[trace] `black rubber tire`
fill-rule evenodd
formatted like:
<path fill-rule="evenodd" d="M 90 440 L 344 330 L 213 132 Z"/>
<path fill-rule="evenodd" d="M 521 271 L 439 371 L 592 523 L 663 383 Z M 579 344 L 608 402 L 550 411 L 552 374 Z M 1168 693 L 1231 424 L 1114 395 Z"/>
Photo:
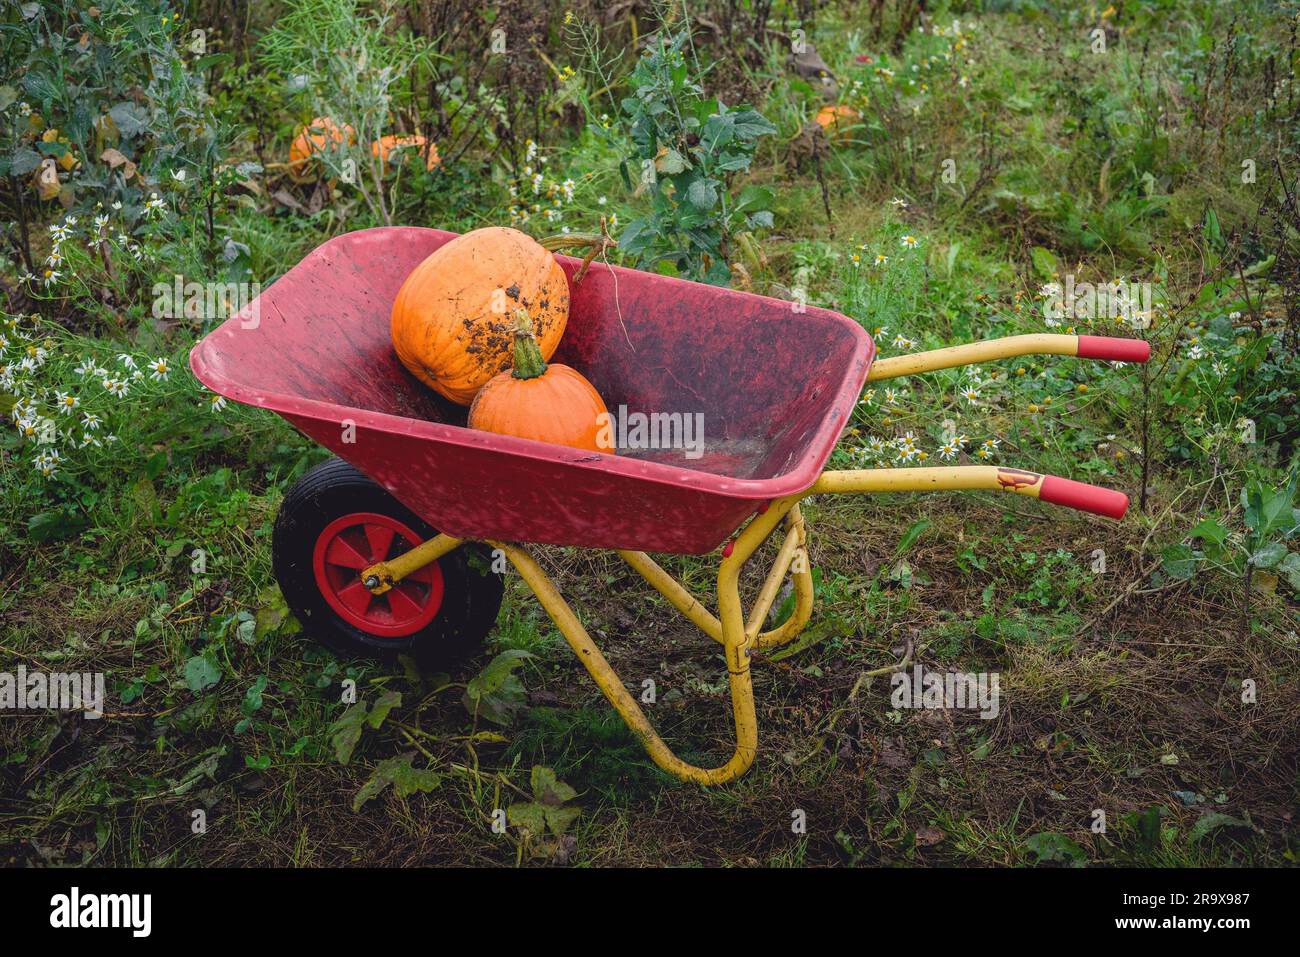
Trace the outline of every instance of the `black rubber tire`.
<path fill-rule="evenodd" d="M 376 483 L 345 462 L 334 457 L 308 471 L 285 496 L 274 525 L 272 547 L 273 569 L 286 602 L 309 636 L 343 656 L 393 661 L 400 654 L 410 654 L 424 671 L 446 671 L 478 652 L 496 620 L 503 594 L 503 579 L 491 571 L 490 550 L 479 544 L 464 544 L 439 560 L 444 588 L 441 608 L 431 624 L 407 637 L 388 637 L 369 634 L 341 618 L 327 603 L 316 581 L 312 563 L 313 550 L 322 531 L 337 518 L 358 511 L 376 512 L 398 520 L 427 539 L 438 533 Z"/>

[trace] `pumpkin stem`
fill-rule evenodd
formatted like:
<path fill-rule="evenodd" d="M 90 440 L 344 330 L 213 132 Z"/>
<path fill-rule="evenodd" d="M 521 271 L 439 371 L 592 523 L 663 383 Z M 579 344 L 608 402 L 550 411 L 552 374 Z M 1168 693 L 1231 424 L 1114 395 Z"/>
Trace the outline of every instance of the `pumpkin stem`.
<path fill-rule="evenodd" d="M 538 240 L 541 245 L 552 253 L 568 249 L 587 249 L 581 265 L 574 275 L 573 282 L 578 284 L 585 275 L 592 261 L 598 256 L 604 258 L 609 250 L 617 246 L 617 242 L 608 231 L 607 219 L 602 216 L 600 222 L 600 233 L 578 233 L 562 234 Z"/>
<path fill-rule="evenodd" d="M 515 312 L 516 321 L 514 347 L 514 359 L 512 376 L 517 379 L 528 379 L 540 377 L 545 373 L 547 366 L 544 360 L 529 316 L 526 310 L 521 308 Z"/>

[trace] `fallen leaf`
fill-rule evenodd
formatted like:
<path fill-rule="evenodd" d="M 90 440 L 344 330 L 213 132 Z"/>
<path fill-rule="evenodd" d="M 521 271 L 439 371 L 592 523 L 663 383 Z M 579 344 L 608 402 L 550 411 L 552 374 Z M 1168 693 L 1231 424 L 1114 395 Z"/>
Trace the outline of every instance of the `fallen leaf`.
<path fill-rule="evenodd" d="M 933 846 L 942 842 L 946 837 L 945 832 L 933 827 L 925 826 L 917 829 L 915 833 L 915 845 L 922 847 L 926 847 Z"/>
<path fill-rule="evenodd" d="M 291 194 L 286 189 L 280 189 L 273 193 L 271 198 L 281 205 L 300 213 L 306 212 L 301 203 Z"/>
<path fill-rule="evenodd" d="M 128 180 L 135 176 L 137 169 L 136 165 L 115 148 L 108 148 L 101 153 L 100 160 L 108 164 L 112 170 L 123 166 L 123 177 Z"/>

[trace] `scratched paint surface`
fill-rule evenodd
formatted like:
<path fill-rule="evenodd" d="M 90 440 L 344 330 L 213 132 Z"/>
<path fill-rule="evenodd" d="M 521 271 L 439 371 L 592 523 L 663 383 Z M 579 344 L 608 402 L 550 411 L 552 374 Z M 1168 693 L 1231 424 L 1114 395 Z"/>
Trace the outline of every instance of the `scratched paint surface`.
<path fill-rule="evenodd" d="M 255 304 L 256 326 L 243 313 L 231 318 L 196 346 L 190 361 L 201 381 L 234 400 L 276 411 L 316 441 L 364 471 L 440 530 L 461 537 L 701 554 L 718 546 L 764 501 L 808 488 L 819 475 L 862 387 L 875 348 L 861 327 L 841 315 L 810 307 L 797 314 L 787 302 L 596 264 L 573 292 L 568 329 L 554 360 L 574 366 L 592 381 L 611 410 L 703 416 L 703 455 L 688 459 L 683 449 L 638 450 L 621 456 L 598 455 L 466 429 L 466 408 L 448 402 L 413 378 L 395 358 L 389 334 L 391 302 L 409 271 L 454 234 L 410 227 L 358 231 L 327 242 L 268 288 Z M 344 442 L 348 421 L 355 425 L 355 443 Z M 570 278 L 578 261 L 560 258 Z"/>

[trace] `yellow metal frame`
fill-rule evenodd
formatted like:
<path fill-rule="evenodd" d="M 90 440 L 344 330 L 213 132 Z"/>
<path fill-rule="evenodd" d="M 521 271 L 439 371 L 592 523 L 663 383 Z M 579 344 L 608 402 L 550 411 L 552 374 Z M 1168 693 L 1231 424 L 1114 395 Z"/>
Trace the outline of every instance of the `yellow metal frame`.
<path fill-rule="evenodd" d="M 486 540 L 487 545 L 500 549 L 518 571 L 610 703 L 638 737 L 657 766 L 680 779 L 706 785 L 726 783 L 745 773 L 755 758 L 758 736 L 750 666 L 752 651 L 784 644 L 799 636 L 810 619 L 813 606 L 813 583 L 806 548 L 806 530 L 798 502 L 810 495 L 991 489 L 1039 497 L 1044 476 L 1032 472 L 989 466 L 950 467 L 829 471 L 804 492 L 768 503 L 724 549 L 717 579 L 717 616 L 644 552 L 621 550 L 616 553 L 702 632 L 722 645 L 727 666 L 736 744 L 730 760 L 715 768 L 703 768 L 682 761 L 662 739 L 547 574 L 522 544 Z M 978 361 L 1034 353 L 1077 355 L 1076 336 L 1035 335 L 1014 337 L 880 361 L 868 377 L 874 380 L 918 373 Z M 366 568 L 360 575 L 373 594 L 382 594 L 403 578 L 463 544 L 463 540 L 442 533 L 398 557 Z M 744 564 L 783 521 L 785 537 L 747 617 L 740 601 L 739 580 Z M 795 607 L 789 619 L 777 628 L 759 631 L 787 575 L 793 576 Z"/>

